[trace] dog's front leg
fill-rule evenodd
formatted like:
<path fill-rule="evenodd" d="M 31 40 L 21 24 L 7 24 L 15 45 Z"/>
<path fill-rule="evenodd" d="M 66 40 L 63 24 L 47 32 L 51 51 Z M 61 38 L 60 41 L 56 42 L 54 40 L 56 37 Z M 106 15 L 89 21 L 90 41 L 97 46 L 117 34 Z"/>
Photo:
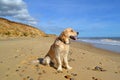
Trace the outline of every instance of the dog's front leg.
<path fill-rule="evenodd" d="M 57 71 L 62 71 L 62 63 L 60 57 L 61 56 L 57 56 L 56 59 L 57 65 L 58 63 Z"/>
<path fill-rule="evenodd" d="M 65 65 L 68 70 L 72 69 L 73 68 L 69 66 L 68 61 L 68 54 L 65 54 L 64 59 L 63 57 L 64 63 Z"/>

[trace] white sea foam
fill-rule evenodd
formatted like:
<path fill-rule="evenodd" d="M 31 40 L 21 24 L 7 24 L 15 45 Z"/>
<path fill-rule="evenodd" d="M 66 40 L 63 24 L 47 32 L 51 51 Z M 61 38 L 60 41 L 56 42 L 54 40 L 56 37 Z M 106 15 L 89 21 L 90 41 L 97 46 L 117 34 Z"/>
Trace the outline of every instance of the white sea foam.
<path fill-rule="evenodd" d="M 112 39 L 79 39 L 79 40 L 84 42 L 91 43 L 96 47 L 109 50 L 112 51 L 114 51 L 120 53 L 120 38 L 119 40 L 117 39 L 118 40 Z"/>
<path fill-rule="evenodd" d="M 107 39 L 81 39 L 79 40 L 85 42 L 94 43 L 105 44 L 112 45 L 116 45 L 120 46 L 120 40 Z"/>

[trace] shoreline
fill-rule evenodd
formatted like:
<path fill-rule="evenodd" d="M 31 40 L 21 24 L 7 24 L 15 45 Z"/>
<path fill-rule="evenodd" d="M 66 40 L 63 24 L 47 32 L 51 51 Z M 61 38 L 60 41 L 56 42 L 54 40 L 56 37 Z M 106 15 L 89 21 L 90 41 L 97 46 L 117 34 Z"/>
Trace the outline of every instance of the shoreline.
<path fill-rule="evenodd" d="M 14 80 L 31 80 L 29 79 L 38 80 L 48 80 L 49 78 L 53 80 L 58 80 L 56 79 L 63 80 L 68 80 L 64 77 L 67 75 L 76 80 L 96 80 L 94 79 L 101 80 L 116 80 L 120 79 L 120 54 L 117 54 L 114 52 L 109 51 L 97 48 L 92 45 L 88 43 L 72 41 L 70 45 L 70 53 L 69 57 L 68 55 L 69 65 L 73 67 L 73 69 L 71 70 L 67 70 L 63 68 L 63 72 L 62 73 L 58 73 L 53 67 L 48 67 L 41 64 L 35 61 L 39 58 L 43 58 L 45 56 L 49 49 L 51 44 L 54 42 L 55 38 L 56 37 L 41 37 L 39 38 L 20 38 L 14 39 L 0 40 L 0 66 L 1 70 L 0 77 L 2 80 L 9 80 L 7 79 Z M 95 67 L 99 67 L 103 69 L 103 71 L 98 70 L 94 71 Z"/>
<path fill-rule="evenodd" d="M 98 48 L 104 49 L 110 51 L 120 53 L 120 40 L 115 38 L 88 38 L 84 39 L 77 40 L 80 42 L 84 42 L 89 43 Z"/>
<path fill-rule="evenodd" d="M 88 46 L 90 46 L 98 50 L 102 50 L 108 52 L 118 54 L 120 54 L 119 52 L 117 52 L 103 48 L 97 47 L 92 43 L 80 41 L 72 41 L 75 42 Z"/>
<path fill-rule="evenodd" d="M 93 43 L 94 46 L 98 48 L 104 49 L 110 51 L 120 54 L 120 49 L 119 51 L 120 47 L 120 46 L 116 45 L 111 45 L 105 44 Z"/>
<path fill-rule="evenodd" d="M 76 43 L 73 44 L 77 45 L 81 45 L 81 48 L 80 46 L 78 47 L 85 51 L 87 51 L 93 53 L 94 53 L 105 56 L 116 56 L 114 57 L 120 56 L 120 53 L 108 50 L 107 49 L 99 48 L 90 43 L 77 41 L 72 41 Z M 120 62 L 120 58 L 116 59 L 117 58 L 112 59 Z M 100 53 L 99 54 L 99 52 L 100 52 Z"/>

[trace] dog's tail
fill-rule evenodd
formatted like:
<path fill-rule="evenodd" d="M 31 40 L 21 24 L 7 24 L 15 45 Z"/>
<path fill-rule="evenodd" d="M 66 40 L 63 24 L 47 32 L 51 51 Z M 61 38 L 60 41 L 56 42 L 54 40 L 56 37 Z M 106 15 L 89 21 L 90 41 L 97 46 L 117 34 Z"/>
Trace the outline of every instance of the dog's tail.
<path fill-rule="evenodd" d="M 50 66 L 49 65 L 51 60 L 50 56 L 46 55 L 43 60 L 42 63 L 42 64 Z"/>

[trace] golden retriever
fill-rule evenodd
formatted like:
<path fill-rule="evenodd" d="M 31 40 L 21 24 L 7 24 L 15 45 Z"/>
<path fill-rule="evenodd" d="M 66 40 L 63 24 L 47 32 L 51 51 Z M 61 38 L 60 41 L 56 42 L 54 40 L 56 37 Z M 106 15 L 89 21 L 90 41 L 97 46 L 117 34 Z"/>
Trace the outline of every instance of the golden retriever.
<path fill-rule="evenodd" d="M 58 68 L 57 69 L 57 71 L 62 71 L 62 69 L 63 63 L 64 65 L 68 70 L 72 69 L 73 68 L 69 66 L 68 62 L 68 58 L 66 57 L 68 57 L 69 49 L 70 39 L 76 40 L 77 38 L 76 37 L 79 33 L 74 31 L 72 28 L 68 28 L 66 29 L 61 33 L 59 37 L 58 36 L 52 45 L 51 45 L 50 49 L 47 54 L 44 58 L 42 62 L 44 64 L 49 66 L 50 62 L 53 62 L 54 63 L 54 67 Z"/>

